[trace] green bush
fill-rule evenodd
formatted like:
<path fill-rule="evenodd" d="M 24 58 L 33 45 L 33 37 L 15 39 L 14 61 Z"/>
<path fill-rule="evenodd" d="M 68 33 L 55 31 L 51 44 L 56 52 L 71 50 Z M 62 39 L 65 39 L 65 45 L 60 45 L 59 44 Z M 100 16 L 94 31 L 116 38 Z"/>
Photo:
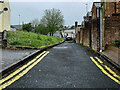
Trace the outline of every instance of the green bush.
<path fill-rule="evenodd" d="M 116 39 L 115 41 L 115 45 L 116 47 L 120 47 L 120 40 Z"/>
<path fill-rule="evenodd" d="M 28 24 L 23 24 L 22 27 L 22 29 L 28 31 L 28 32 L 32 31 L 33 27 L 32 27 L 31 23 L 26 23 Z"/>

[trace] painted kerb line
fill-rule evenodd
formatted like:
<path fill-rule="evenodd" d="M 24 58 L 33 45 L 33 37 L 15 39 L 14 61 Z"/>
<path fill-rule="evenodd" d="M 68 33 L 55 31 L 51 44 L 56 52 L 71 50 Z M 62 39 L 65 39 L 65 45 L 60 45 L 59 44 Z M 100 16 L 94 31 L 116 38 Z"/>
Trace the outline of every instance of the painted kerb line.
<path fill-rule="evenodd" d="M 115 78 L 105 71 L 103 67 L 96 62 L 93 57 L 90 57 L 92 61 L 96 64 L 99 69 L 106 75 L 117 83 L 120 84 L 120 81 Z"/>
<path fill-rule="evenodd" d="M 120 76 L 118 75 L 106 65 L 103 65 L 105 68 L 106 69 L 112 74 L 113 74 L 113 76 L 118 78 L 119 80 L 120 78 Z M 98 57 L 94 57 L 102 64 L 104 63 L 98 58 Z M 103 63 L 101 63 L 101 62 L 102 62 Z"/>
<path fill-rule="evenodd" d="M 49 53 L 49 51 L 47 52 L 35 62 L 23 71 L 20 73 L 15 77 L 7 82 L 1 86 L 0 85 L 0 90 L 5 88 L 13 83 L 24 75 L 30 70 L 38 63 Z"/>
<path fill-rule="evenodd" d="M 14 72 L 9 75 L 1 80 L 0 79 L 0 84 L 1 84 L 7 80 L 11 78 L 21 71 L 27 67 L 35 61 L 41 56 L 45 53 L 47 52 L 45 51 L 39 55 L 31 61 L 21 67 Z"/>

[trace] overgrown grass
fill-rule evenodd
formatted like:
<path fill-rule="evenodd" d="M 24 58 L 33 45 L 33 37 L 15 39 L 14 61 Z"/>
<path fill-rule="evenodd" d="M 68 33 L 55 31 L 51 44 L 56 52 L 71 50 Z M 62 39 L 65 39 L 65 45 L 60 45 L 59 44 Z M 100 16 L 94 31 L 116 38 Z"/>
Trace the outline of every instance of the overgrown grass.
<path fill-rule="evenodd" d="M 42 35 L 29 32 L 15 31 L 9 31 L 8 34 L 8 45 L 11 46 L 19 46 L 23 47 L 21 46 L 30 47 L 37 47 L 46 46 L 51 44 L 58 43 L 62 41 L 63 41 L 63 39 L 58 37 L 54 37 Z"/>

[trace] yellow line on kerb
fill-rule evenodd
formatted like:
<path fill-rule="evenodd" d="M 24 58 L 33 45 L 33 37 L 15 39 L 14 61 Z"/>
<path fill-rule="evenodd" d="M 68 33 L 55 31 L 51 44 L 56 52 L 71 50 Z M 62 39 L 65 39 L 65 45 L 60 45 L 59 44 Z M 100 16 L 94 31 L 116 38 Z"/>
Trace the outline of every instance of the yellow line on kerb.
<path fill-rule="evenodd" d="M 120 84 L 120 81 L 115 78 L 105 71 L 103 67 L 98 64 L 94 59 L 93 57 L 90 57 L 93 62 L 97 65 L 100 70 L 110 78 L 119 84 Z"/>
<path fill-rule="evenodd" d="M 98 57 L 94 57 L 102 64 L 103 63 Z"/>
<path fill-rule="evenodd" d="M 30 70 L 38 63 L 49 53 L 49 51 L 47 52 L 35 62 L 23 71 L 20 73 L 15 77 L 7 82 L 1 86 L 0 85 L 0 90 L 5 88 L 13 83 L 24 75 Z"/>
<path fill-rule="evenodd" d="M 9 75 L 1 80 L 0 79 L 0 84 L 1 84 L 15 75 L 24 69 L 35 61 L 42 55 L 47 51 L 45 51 L 39 55 L 31 61 L 26 64 L 18 69 L 14 72 Z"/>
<path fill-rule="evenodd" d="M 106 65 L 102 65 L 112 74 L 114 74 L 112 75 L 120 79 L 120 76 L 118 75 L 112 70 L 107 66 Z M 103 63 L 98 57 L 94 57 L 101 63 L 102 62 Z"/>

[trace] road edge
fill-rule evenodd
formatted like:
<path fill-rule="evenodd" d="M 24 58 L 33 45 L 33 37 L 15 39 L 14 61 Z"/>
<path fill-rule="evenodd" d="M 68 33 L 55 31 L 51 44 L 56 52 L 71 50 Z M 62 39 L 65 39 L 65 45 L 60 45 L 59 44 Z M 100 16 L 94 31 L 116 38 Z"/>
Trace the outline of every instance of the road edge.
<path fill-rule="evenodd" d="M 120 65 L 119 65 L 116 63 L 111 59 L 105 55 L 99 52 L 96 53 L 103 58 L 112 65 L 119 71 L 120 71 Z"/>
<path fill-rule="evenodd" d="M 31 58 L 36 55 L 44 51 L 53 47 L 61 44 L 65 42 L 65 40 L 62 40 L 64 41 L 54 44 L 50 45 L 45 47 L 39 48 L 40 49 L 30 54 L 16 62 L 2 70 L 0 73 L 0 76 L 2 76 L 6 74 L 6 73 L 11 71 L 15 69 L 15 67 L 19 66 L 17 65 L 22 65 L 23 64 Z"/>

